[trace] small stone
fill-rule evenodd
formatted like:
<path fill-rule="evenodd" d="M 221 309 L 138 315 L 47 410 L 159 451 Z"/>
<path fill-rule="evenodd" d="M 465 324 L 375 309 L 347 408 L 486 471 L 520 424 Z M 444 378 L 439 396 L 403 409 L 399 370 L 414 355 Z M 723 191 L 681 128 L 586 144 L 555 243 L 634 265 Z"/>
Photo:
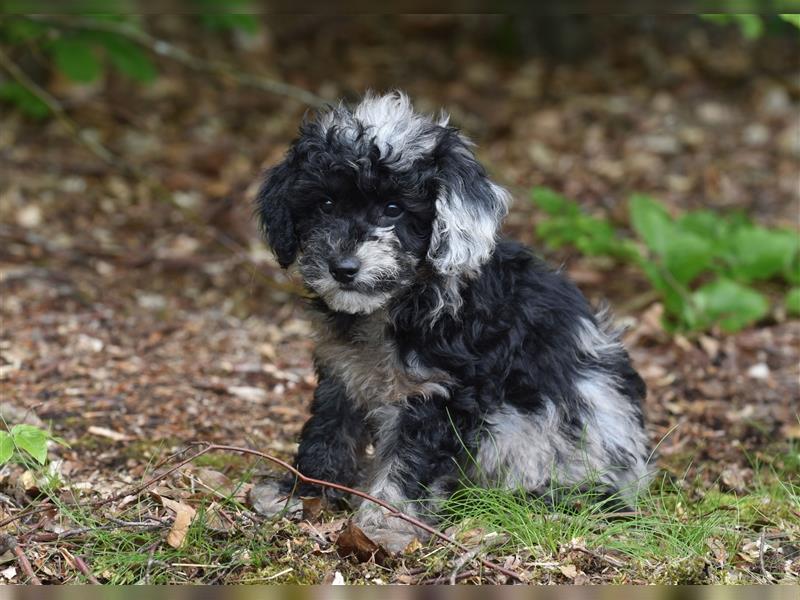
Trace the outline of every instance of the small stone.
<path fill-rule="evenodd" d="M 764 124 L 756 123 L 746 127 L 743 132 L 743 139 L 744 143 L 750 146 L 762 146 L 770 139 L 770 131 Z"/>
<path fill-rule="evenodd" d="M 770 370 L 768 366 L 764 363 L 758 363 L 753 365 L 748 369 L 747 373 L 748 377 L 753 379 L 764 380 L 768 378 L 770 374 Z"/>

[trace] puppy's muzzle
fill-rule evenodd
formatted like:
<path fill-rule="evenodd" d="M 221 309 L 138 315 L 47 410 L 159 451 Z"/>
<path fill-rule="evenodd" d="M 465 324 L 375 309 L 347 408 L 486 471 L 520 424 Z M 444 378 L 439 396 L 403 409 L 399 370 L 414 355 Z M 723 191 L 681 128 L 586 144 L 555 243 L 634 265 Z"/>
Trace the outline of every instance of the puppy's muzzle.
<path fill-rule="evenodd" d="M 334 279 L 339 282 L 345 284 L 352 283 L 355 279 L 361 267 L 361 262 L 356 256 L 345 256 L 333 259 L 329 263 L 329 270 Z"/>

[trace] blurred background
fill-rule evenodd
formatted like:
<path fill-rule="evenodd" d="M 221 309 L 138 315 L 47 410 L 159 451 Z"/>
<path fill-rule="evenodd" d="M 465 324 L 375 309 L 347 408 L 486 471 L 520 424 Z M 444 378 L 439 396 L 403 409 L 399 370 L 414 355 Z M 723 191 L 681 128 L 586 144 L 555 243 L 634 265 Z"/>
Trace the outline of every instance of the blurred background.
<path fill-rule="evenodd" d="M 648 414 L 654 442 L 660 440 L 661 467 L 679 474 L 687 469 L 726 490 L 746 490 L 754 474 L 747 457 L 800 461 L 785 449 L 799 439 L 800 269 L 798 262 L 800 199 L 800 37 L 796 15 L 609 16 L 305 16 L 228 14 L 211 11 L 184 16 L 0 16 L 0 382 L 5 420 L 46 423 L 71 446 L 58 449 L 63 476 L 113 490 L 144 473 L 155 446 L 197 439 L 247 445 L 290 456 L 314 386 L 309 333 L 298 277 L 280 271 L 255 230 L 251 204 L 261 171 L 281 158 L 304 115 L 328 102 L 355 101 L 366 90 L 404 89 L 422 111 L 448 110 L 454 123 L 476 142 L 478 155 L 498 182 L 511 189 L 516 199 L 504 233 L 529 243 L 555 265 L 561 265 L 593 301 L 609 299 L 624 326 L 634 362 L 649 384 Z"/>

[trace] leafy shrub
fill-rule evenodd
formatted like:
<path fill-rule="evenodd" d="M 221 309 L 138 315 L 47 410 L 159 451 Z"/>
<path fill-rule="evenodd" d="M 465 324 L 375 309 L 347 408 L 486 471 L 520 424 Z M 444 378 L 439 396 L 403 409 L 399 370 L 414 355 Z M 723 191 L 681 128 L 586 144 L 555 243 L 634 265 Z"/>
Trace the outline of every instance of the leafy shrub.
<path fill-rule="evenodd" d="M 26 462 L 28 456 L 41 465 L 45 463 L 47 455 L 47 444 L 49 440 L 53 439 L 49 433 L 37 427 L 26 424 L 16 424 L 8 431 L 0 431 L 0 467 L 15 458 L 21 462 Z"/>
<path fill-rule="evenodd" d="M 46 59 L 47 64 L 71 80 L 80 83 L 90 83 L 101 77 L 106 70 L 113 69 L 140 83 L 149 83 L 157 77 L 158 70 L 150 52 L 137 41 L 137 32 L 142 32 L 142 19 L 138 16 L 125 13 L 122 7 L 113 3 L 105 8 L 110 14 L 89 14 L 74 18 L 51 18 L 19 15 L 0 17 L 0 46 L 18 50 L 34 50 L 36 55 Z M 241 0 L 225 3 L 220 0 L 195 0 L 199 21 L 207 28 L 214 31 L 237 30 L 253 33 L 258 29 L 258 19 L 252 15 L 232 13 L 232 9 L 247 4 Z M 43 118 L 50 114 L 47 105 L 28 89 L 15 80 L 0 81 L 0 100 L 13 104 L 30 117 Z"/>
<path fill-rule="evenodd" d="M 703 19 L 722 25 L 736 25 L 744 37 L 748 39 L 755 39 L 760 38 L 768 27 L 778 21 L 778 25 L 782 21 L 800 29 L 800 14 L 790 13 L 785 13 L 774 15 L 770 17 L 752 13 L 712 13 L 701 15 Z M 796 5 L 800 10 L 800 1 Z"/>
<path fill-rule="evenodd" d="M 726 217 L 706 210 L 688 212 L 676 218 L 671 217 L 664 206 L 648 196 L 634 195 L 629 200 L 629 220 L 635 237 L 620 237 L 608 220 L 585 214 L 576 203 L 545 187 L 533 190 L 533 200 L 548 216 L 537 224 L 537 235 L 551 248 L 571 246 L 587 256 L 610 256 L 619 261 L 638 265 L 663 300 L 667 328 L 684 330 L 704 330 L 717 323 L 724 331 L 736 331 L 764 317 L 769 311 L 769 301 L 755 286 L 769 279 L 793 286 L 783 299 L 788 314 L 800 314 L 800 237 L 796 231 L 763 228 L 738 215 Z"/>

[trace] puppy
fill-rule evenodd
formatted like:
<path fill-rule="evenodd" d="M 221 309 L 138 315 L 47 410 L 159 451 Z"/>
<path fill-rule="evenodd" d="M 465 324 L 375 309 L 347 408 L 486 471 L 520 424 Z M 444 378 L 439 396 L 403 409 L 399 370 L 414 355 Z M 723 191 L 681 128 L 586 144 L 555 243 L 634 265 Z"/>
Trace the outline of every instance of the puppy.
<path fill-rule="evenodd" d="M 510 201 L 508 192 L 490 180 L 472 152 L 470 141 L 442 116 L 436 119 L 416 113 L 406 95 L 398 92 L 380 96 L 368 95 L 352 110 L 340 104 L 305 122 L 283 161 L 267 172 L 255 208 L 267 241 L 284 269 L 295 263 L 313 299 L 318 382 L 309 419 L 302 430 L 295 465 L 305 475 L 363 489 L 408 513 L 433 520 L 438 504 L 464 479 L 544 495 L 556 486 L 591 484 L 632 504 L 638 489 L 649 481 L 648 444 L 641 404 L 647 390 L 605 315 L 596 315 L 577 288 L 518 243 L 498 240 L 497 233 Z M 395 552 L 423 533 L 365 501 L 354 516 L 357 524 L 375 541 Z M 256 507 L 267 514 L 284 506 L 265 486 L 254 493 Z M 329 495 L 330 491 L 286 481 L 280 494 Z"/>

